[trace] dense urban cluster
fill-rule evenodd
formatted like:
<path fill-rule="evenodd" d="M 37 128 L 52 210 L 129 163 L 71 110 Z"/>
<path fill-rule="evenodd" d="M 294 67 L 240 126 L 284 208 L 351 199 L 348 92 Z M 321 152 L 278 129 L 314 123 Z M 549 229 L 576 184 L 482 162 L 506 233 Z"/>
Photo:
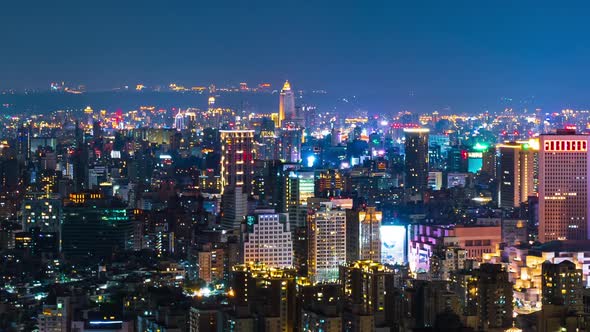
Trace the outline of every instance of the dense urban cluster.
<path fill-rule="evenodd" d="M 166 110 L 157 105 L 144 105 L 132 110 L 86 108 L 8 115 L 0 118 L 0 331 L 80 332 L 85 331 L 302 331 L 588 331 L 590 327 L 590 189 L 590 112 L 582 110 L 507 109 L 475 115 L 452 114 L 444 109 L 426 114 L 405 111 L 376 113 L 358 109 L 345 113 L 317 107 L 287 81 L 275 94 L 268 83 L 251 90 L 245 83 L 235 89 L 217 89 L 213 86 L 189 88 L 174 84 L 166 88 L 174 92 L 208 94 L 208 104 Z M 275 111 L 267 114 L 224 107 L 224 96 L 239 93 L 264 93 L 277 101 Z M 51 84 L 52 93 L 84 94 L 84 87 L 68 88 L 63 84 Z M 127 93 L 140 93 L 147 88 L 140 84 Z"/>

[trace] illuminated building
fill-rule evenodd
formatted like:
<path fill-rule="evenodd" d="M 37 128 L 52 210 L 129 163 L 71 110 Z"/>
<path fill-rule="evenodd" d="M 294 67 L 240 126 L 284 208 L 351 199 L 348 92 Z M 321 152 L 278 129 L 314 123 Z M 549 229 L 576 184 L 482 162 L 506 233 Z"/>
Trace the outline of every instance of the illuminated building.
<path fill-rule="evenodd" d="M 491 225 L 485 226 L 481 225 L 459 226 L 446 226 L 424 225 L 417 224 L 415 225 L 410 225 L 410 240 L 408 252 L 408 262 L 412 272 L 417 273 L 431 272 L 438 275 L 440 271 L 431 271 L 433 264 L 440 264 L 439 260 L 433 262 L 432 257 L 446 247 L 458 247 L 465 250 L 465 258 L 481 261 L 484 254 L 495 253 L 502 240 L 501 225 Z"/>
<path fill-rule="evenodd" d="M 339 196 L 344 187 L 344 182 L 341 174 L 339 170 L 330 169 L 328 170 L 321 171 L 317 180 L 316 191 L 316 196 L 328 196 L 326 197 L 335 196 Z"/>
<path fill-rule="evenodd" d="M 318 210 L 309 215 L 308 220 L 308 270 L 310 277 L 313 282 L 332 281 L 337 280 L 339 265 L 346 261 L 346 211 L 334 208 L 332 202 L 326 202 L 321 204 Z"/>
<path fill-rule="evenodd" d="M 358 211 L 352 210 L 347 210 L 347 219 L 346 221 L 347 227 L 346 231 L 347 235 L 347 257 L 348 261 L 365 260 L 370 260 L 376 262 L 381 262 L 381 245 L 380 231 L 382 216 L 382 211 L 377 211 L 375 207 L 366 207 Z"/>
<path fill-rule="evenodd" d="M 181 131 L 186 129 L 185 121 L 185 117 L 183 113 L 180 111 L 175 115 L 174 120 L 174 122 L 173 127 L 178 130 Z"/>
<path fill-rule="evenodd" d="M 405 140 L 405 183 L 404 187 L 412 193 L 421 193 L 427 189 L 428 182 L 429 160 L 428 149 L 429 129 L 415 128 L 404 128 Z"/>
<path fill-rule="evenodd" d="M 292 91 L 290 83 L 286 81 L 280 93 L 279 102 L 279 127 L 282 127 L 286 121 L 292 121 L 296 118 L 295 101 L 294 92 Z"/>
<path fill-rule="evenodd" d="M 396 277 L 396 272 L 379 263 L 368 260 L 364 261 L 358 261 L 345 265 L 340 266 L 339 276 L 340 282 L 343 286 L 343 319 L 344 331 L 371 331 L 378 327 L 392 327 L 393 323 L 400 323 L 392 317 L 394 311 L 392 307 L 394 300 L 399 295 L 395 293 Z"/>
<path fill-rule="evenodd" d="M 281 129 L 280 134 L 280 145 L 279 149 L 280 155 L 280 159 L 286 162 L 291 163 L 299 163 L 301 160 L 301 153 L 302 133 L 301 129 L 289 127 Z"/>
<path fill-rule="evenodd" d="M 62 243 L 62 251 L 67 256 L 85 256 L 89 255 L 99 257 L 112 255 L 114 249 L 124 250 L 133 248 L 132 236 L 133 232 L 133 226 L 123 205 L 115 200 L 97 198 L 87 199 L 91 194 L 72 194 L 71 197 L 83 196 L 78 203 L 73 202 L 63 208 Z"/>
<path fill-rule="evenodd" d="M 494 226 L 456 226 L 454 229 L 454 234 L 455 240 L 459 247 L 464 248 L 467 252 L 467 258 L 471 259 L 480 260 L 483 254 L 495 252 L 502 240 L 501 225 L 496 225 Z"/>
<path fill-rule="evenodd" d="M 485 330 L 496 328 L 506 328 L 512 326 L 513 314 L 513 295 L 512 284 L 508 279 L 508 273 L 502 269 L 502 266 L 498 264 L 482 264 L 479 269 L 473 271 L 473 275 L 468 281 L 468 287 L 467 292 L 470 305 L 476 304 L 477 328 Z"/>
<path fill-rule="evenodd" d="M 228 187 L 222 195 L 221 204 L 221 226 L 225 229 L 238 231 L 241 227 L 242 222 L 247 213 L 247 203 L 248 195 L 242 191 L 244 187 Z"/>
<path fill-rule="evenodd" d="M 442 182 L 443 177 L 443 173 L 439 171 L 435 171 L 433 172 L 429 172 L 428 175 L 428 188 L 432 190 L 439 190 L 442 188 L 443 180 Z"/>
<path fill-rule="evenodd" d="M 314 173 L 300 170 L 294 170 L 289 172 L 288 176 L 285 178 L 286 182 L 285 191 L 285 212 L 289 213 L 289 218 L 292 227 L 300 227 L 305 225 L 305 220 L 307 213 L 307 202 L 309 197 L 314 197 L 315 189 L 315 180 Z"/>
<path fill-rule="evenodd" d="M 23 200 L 21 211 L 22 219 L 22 228 L 24 231 L 28 231 L 32 228 L 38 228 L 42 231 L 47 232 L 59 232 L 61 224 L 62 213 L 61 200 L 57 199 L 40 197 L 36 198 Z"/>
<path fill-rule="evenodd" d="M 293 267 L 293 245 L 292 236 L 290 229 L 288 215 L 274 213 L 274 210 L 256 210 L 254 215 L 248 215 L 242 229 L 243 257 L 243 263 L 261 263 L 272 268 L 288 268 Z"/>
<path fill-rule="evenodd" d="M 204 280 L 207 284 L 221 280 L 224 278 L 225 264 L 225 250 L 222 248 L 214 244 L 209 243 L 204 245 L 202 250 L 198 252 L 199 274 L 199 278 Z"/>
<path fill-rule="evenodd" d="M 574 131 L 568 130 L 559 130 L 555 135 L 540 135 L 539 170 L 539 241 L 544 242 L 555 240 L 584 240 L 589 238 L 589 217 L 588 198 L 590 182 L 590 168 L 588 148 L 590 136 L 584 135 L 576 135 Z"/>
<path fill-rule="evenodd" d="M 254 147 L 254 130 L 220 130 L 221 144 L 221 182 L 222 190 L 225 191 L 227 187 L 235 187 L 239 186 L 243 187 L 243 192 L 249 194 L 252 192 L 253 167 L 254 163 L 253 157 Z"/>
<path fill-rule="evenodd" d="M 381 263 L 385 264 L 394 265 L 398 264 L 401 265 L 407 263 L 407 242 L 408 244 L 407 226 L 403 225 L 381 224 L 380 229 L 381 251 Z"/>
<path fill-rule="evenodd" d="M 497 149 L 499 157 L 499 178 L 500 184 L 499 197 L 500 207 L 507 208 L 519 207 L 522 203 L 527 202 L 528 197 L 536 193 L 534 174 L 535 176 L 535 168 L 538 152 L 527 144 L 514 143 L 498 144 Z"/>
<path fill-rule="evenodd" d="M 246 264 L 233 267 L 230 286 L 234 295 L 228 298 L 232 307 L 225 331 L 237 331 L 235 324 L 240 321 L 244 322 L 254 317 L 258 318 L 254 324 L 259 324 L 260 328 L 240 329 L 238 331 L 255 331 L 259 330 L 291 332 L 295 330 L 296 310 L 296 294 L 295 271 L 288 269 L 273 269 L 261 264 Z"/>
<path fill-rule="evenodd" d="M 568 260 L 565 260 L 557 264 L 549 262 L 542 263 L 542 298 L 543 306 L 550 304 L 559 305 L 563 305 L 576 312 L 582 312 L 583 305 L 582 300 L 583 285 L 582 278 L 582 270 L 578 269 L 574 263 Z"/>
<path fill-rule="evenodd" d="M 66 332 L 70 331 L 72 315 L 72 310 L 69 297 L 57 297 L 56 304 L 54 305 L 44 305 L 41 313 L 37 317 L 37 324 L 39 332 Z"/>
<path fill-rule="evenodd" d="M 298 291 L 302 308 L 301 316 L 300 331 L 313 331 L 338 332 L 342 332 L 342 320 L 340 308 L 342 297 L 342 288 L 340 284 L 334 283 L 330 283 L 311 285 L 308 280 L 303 277 L 298 280 Z"/>
<path fill-rule="evenodd" d="M 257 146 L 257 159 L 264 160 L 274 160 L 278 159 L 278 150 L 277 137 L 275 134 L 274 130 L 270 131 L 271 130 L 262 130 L 259 135 L 260 139 L 259 143 Z"/>

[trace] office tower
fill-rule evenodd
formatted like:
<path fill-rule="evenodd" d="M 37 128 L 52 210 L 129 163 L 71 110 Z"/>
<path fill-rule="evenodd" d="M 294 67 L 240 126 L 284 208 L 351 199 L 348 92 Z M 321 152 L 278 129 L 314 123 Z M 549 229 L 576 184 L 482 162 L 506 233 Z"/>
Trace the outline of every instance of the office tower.
<path fill-rule="evenodd" d="M 289 268 L 293 267 L 293 246 L 292 235 L 290 231 L 288 214 L 280 214 L 274 213 L 274 210 L 256 210 L 253 215 L 248 215 L 242 229 L 243 259 L 243 264 L 256 263 L 261 263 L 272 268 Z"/>
<path fill-rule="evenodd" d="M 279 127 L 283 127 L 286 122 L 293 121 L 296 117 L 294 92 L 291 89 L 290 82 L 286 81 L 280 93 L 279 102 Z"/>
<path fill-rule="evenodd" d="M 221 204 L 221 226 L 225 229 L 238 231 L 240 230 L 242 221 L 247 214 L 247 205 L 248 195 L 242 192 L 243 187 L 239 186 L 240 187 L 228 187 L 222 195 Z"/>
<path fill-rule="evenodd" d="M 239 186 L 243 187 L 243 192 L 250 195 L 252 191 L 253 168 L 254 162 L 253 158 L 254 146 L 254 130 L 220 130 L 221 144 L 221 169 L 222 191 L 229 187 L 234 187 Z"/>
<path fill-rule="evenodd" d="M 588 198 L 590 182 L 590 168 L 588 148 L 590 136 L 584 135 L 576 135 L 574 131 L 568 130 L 559 130 L 556 134 L 540 135 L 539 170 L 539 241 L 544 242 L 555 240 L 584 240 L 590 238 L 588 223 L 590 219 L 588 204 Z"/>
<path fill-rule="evenodd" d="M 360 210 L 347 210 L 347 218 L 346 222 L 347 226 L 346 232 L 347 234 L 347 261 L 366 260 L 370 260 L 376 262 L 381 262 L 381 248 L 382 244 L 380 234 L 382 215 L 382 211 L 377 211 L 375 207 L 364 207 Z"/>
<path fill-rule="evenodd" d="M 478 328 L 485 330 L 495 328 L 505 328 L 512 325 L 513 313 L 513 286 L 509 279 L 507 271 L 503 270 L 501 264 L 489 264 L 481 264 L 479 269 L 473 271 L 473 276 L 468 281 L 468 304 L 476 306 L 476 314 L 478 322 Z"/>
<path fill-rule="evenodd" d="M 177 130 L 181 131 L 186 129 L 185 118 L 183 113 L 179 109 L 179 112 L 175 115 L 174 120 L 173 128 L 174 128 Z"/>
<path fill-rule="evenodd" d="M 499 160 L 499 184 L 500 182 L 499 199 L 500 207 L 505 208 L 509 208 L 520 207 L 520 205 L 528 200 L 528 197 L 535 193 L 535 168 L 538 152 L 527 144 L 517 143 L 516 142 L 497 145 Z"/>
<path fill-rule="evenodd" d="M 23 164 L 28 162 L 30 157 L 30 144 L 32 135 L 31 130 L 31 125 L 22 125 L 18 128 L 17 135 L 16 143 L 17 157 L 19 163 Z"/>
<path fill-rule="evenodd" d="M 409 128 L 404 129 L 405 139 L 405 177 L 406 175 L 405 188 L 408 189 L 412 194 L 421 193 L 427 189 L 429 165 L 428 147 L 429 133 L 429 129 L 417 128 Z"/>
<path fill-rule="evenodd" d="M 62 251 L 67 256 L 91 256 L 100 257 L 111 256 L 114 250 L 131 250 L 133 246 L 132 236 L 134 231 L 132 222 L 130 221 L 123 203 L 114 199 L 105 199 L 101 194 L 93 193 L 78 193 L 70 195 L 69 203 L 63 208 L 62 243 Z"/>
<path fill-rule="evenodd" d="M 289 214 L 289 219 L 292 229 L 296 227 L 304 227 L 307 214 L 307 199 L 314 196 L 315 192 L 315 179 L 314 172 L 298 170 L 289 171 L 287 178 L 285 177 L 286 182 L 285 189 L 285 207 L 284 211 Z"/>
<path fill-rule="evenodd" d="M 339 170 L 330 169 L 326 170 L 320 171 L 319 176 L 317 177 L 315 189 L 316 191 L 316 197 L 324 197 L 339 196 L 342 191 L 344 187 L 344 182 L 341 174 Z"/>
<path fill-rule="evenodd" d="M 574 263 L 568 260 L 555 264 L 547 261 L 542 264 L 542 298 L 543 306 L 548 305 L 563 305 L 576 312 L 582 312 L 583 306 L 582 297 L 583 293 L 582 270 L 576 268 Z"/>
<path fill-rule="evenodd" d="M 238 265 L 233 268 L 230 285 L 234 295 L 229 298 L 232 308 L 225 331 L 278 331 L 291 332 L 295 330 L 296 310 L 296 296 L 295 271 L 288 269 L 273 269 L 261 264 L 250 264 L 246 265 Z M 238 329 L 237 325 L 244 327 L 248 324 L 248 329 Z M 258 328 L 252 325 L 258 324 Z M 255 317 L 255 322 L 251 321 Z"/>
<path fill-rule="evenodd" d="M 333 207 L 331 202 L 321 203 L 320 209 L 310 214 L 308 218 L 308 270 L 310 277 L 313 282 L 320 282 L 337 280 L 339 265 L 346 261 L 346 214 L 344 210 Z"/>
<path fill-rule="evenodd" d="M 391 327 L 395 323 L 393 317 L 393 302 L 396 297 L 395 286 L 396 275 L 394 271 L 381 264 L 371 261 L 357 261 L 352 263 L 340 266 L 339 276 L 340 282 L 343 286 L 343 323 L 345 331 L 370 331 L 376 328 Z"/>
<path fill-rule="evenodd" d="M 301 129 L 293 127 L 290 127 L 281 129 L 280 134 L 280 148 L 279 146 L 280 159 L 288 163 L 299 163 L 301 160 L 301 153 L 302 133 Z"/>
<path fill-rule="evenodd" d="M 273 130 L 268 130 L 262 129 L 259 135 L 259 139 L 256 150 L 256 159 L 263 160 L 275 160 L 279 159 L 278 154 L 279 148 L 278 150 L 279 145 L 277 141 L 278 139 L 273 127 Z"/>
<path fill-rule="evenodd" d="M 447 153 L 447 164 L 446 171 L 452 173 L 464 173 L 468 171 L 468 151 L 460 147 L 451 147 Z"/>

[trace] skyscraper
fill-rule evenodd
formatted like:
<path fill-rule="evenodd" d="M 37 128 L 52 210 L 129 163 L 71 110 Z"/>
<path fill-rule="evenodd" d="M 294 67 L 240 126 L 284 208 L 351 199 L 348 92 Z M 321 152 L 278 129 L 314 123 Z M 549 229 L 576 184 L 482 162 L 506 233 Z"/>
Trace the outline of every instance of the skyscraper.
<path fill-rule="evenodd" d="M 584 135 L 576 135 L 574 131 L 568 130 L 559 130 L 556 134 L 540 135 L 539 171 L 539 241 L 544 242 L 555 240 L 584 240 L 589 238 L 589 221 L 588 194 L 590 190 L 590 168 L 588 148 L 590 136 Z"/>
<path fill-rule="evenodd" d="M 281 128 L 285 121 L 291 121 L 295 119 L 296 115 L 294 94 L 291 88 L 289 81 L 286 81 L 280 93 L 279 106 L 279 124 Z"/>
<path fill-rule="evenodd" d="M 500 197 L 499 199 L 500 207 L 506 208 L 519 207 L 521 203 L 526 202 L 531 194 L 536 192 L 534 176 L 538 150 L 528 144 L 514 143 L 498 144 L 497 149 L 499 153 L 499 163 Z"/>
<path fill-rule="evenodd" d="M 284 268 L 293 266 L 293 245 L 292 236 L 290 230 L 288 215 L 274 213 L 274 210 L 258 210 L 254 212 L 254 215 L 248 215 L 242 231 L 243 253 L 243 264 L 256 263 L 262 263 L 271 268 Z"/>
<path fill-rule="evenodd" d="M 345 331 L 368 331 L 375 330 L 376 327 L 393 327 L 393 313 L 394 311 L 392 306 L 394 298 L 399 297 L 395 292 L 395 282 L 396 276 L 394 271 L 385 266 L 373 261 L 357 261 L 346 265 L 341 265 L 339 273 L 340 282 L 343 286 L 343 303 L 344 311 L 343 315 L 345 328 Z"/>
<path fill-rule="evenodd" d="M 286 162 L 291 163 L 299 163 L 301 159 L 301 155 L 302 133 L 301 129 L 293 127 L 289 127 L 287 128 L 283 128 L 280 133 L 280 159 Z"/>
<path fill-rule="evenodd" d="M 406 174 L 405 188 L 410 190 L 413 194 L 422 192 L 427 189 L 429 164 L 428 144 L 429 136 L 429 129 L 421 128 L 409 128 L 404 129 L 405 137 L 405 176 Z"/>
<path fill-rule="evenodd" d="M 359 211 L 355 210 L 347 210 L 347 261 L 366 260 L 370 260 L 376 262 L 381 262 L 381 247 L 380 230 L 382 215 L 382 211 L 376 211 L 376 207 L 367 207 Z"/>
<path fill-rule="evenodd" d="M 227 187 L 234 187 L 239 186 L 243 187 L 243 193 L 252 194 L 253 165 L 254 165 L 253 155 L 254 147 L 254 130 L 221 130 L 220 133 L 222 154 L 221 155 L 221 172 L 222 188 L 223 192 Z"/>
<path fill-rule="evenodd" d="M 338 280 L 339 265 L 346 261 L 346 214 L 344 210 L 333 208 L 332 202 L 322 202 L 319 209 L 309 216 L 308 225 L 308 236 L 309 274 L 313 282 L 331 281 Z"/>

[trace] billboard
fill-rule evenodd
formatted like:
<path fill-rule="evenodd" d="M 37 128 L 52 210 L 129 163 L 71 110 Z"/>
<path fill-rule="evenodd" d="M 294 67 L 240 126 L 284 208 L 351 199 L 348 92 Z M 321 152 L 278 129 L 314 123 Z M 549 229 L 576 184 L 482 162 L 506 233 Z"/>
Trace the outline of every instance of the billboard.
<path fill-rule="evenodd" d="M 402 264 L 406 262 L 405 256 L 407 241 L 407 237 L 406 226 L 400 225 L 380 225 L 380 235 L 382 243 L 381 254 L 381 260 L 383 264 Z"/>

